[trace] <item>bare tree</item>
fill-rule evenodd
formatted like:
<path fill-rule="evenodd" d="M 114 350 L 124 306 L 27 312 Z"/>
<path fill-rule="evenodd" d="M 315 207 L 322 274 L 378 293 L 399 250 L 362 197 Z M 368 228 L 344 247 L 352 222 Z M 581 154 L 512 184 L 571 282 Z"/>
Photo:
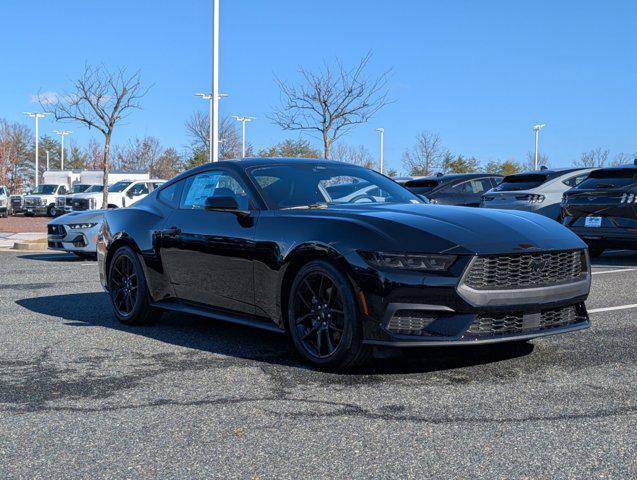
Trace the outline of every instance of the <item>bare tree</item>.
<path fill-rule="evenodd" d="M 410 149 L 405 150 L 402 160 L 405 167 L 411 175 L 423 176 L 432 174 L 436 169 L 441 168 L 444 160 L 450 154 L 442 145 L 439 135 L 428 131 L 424 131 L 416 138 L 416 144 Z"/>
<path fill-rule="evenodd" d="M 637 158 L 637 153 L 629 153 L 621 152 L 616 155 L 610 163 L 611 166 L 617 166 L 621 165 L 634 164 Z"/>
<path fill-rule="evenodd" d="M 87 168 L 95 170 L 102 170 L 104 162 L 103 152 L 103 148 L 101 144 L 95 139 L 91 138 L 88 143 L 87 148 Z"/>
<path fill-rule="evenodd" d="M 357 147 L 346 145 L 342 143 L 338 143 L 334 145 L 332 158 L 341 161 L 365 167 L 371 169 L 378 169 L 377 161 L 363 144 Z"/>
<path fill-rule="evenodd" d="M 115 153 L 113 165 L 118 169 L 128 172 L 141 171 L 148 171 L 158 160 L 164 150 L 160 142 L 157 138 L 150 136 L 130 140 L 125 146 L 114 149 Z"/>
<path fill-rule="evenodd" d="M 526 161 L 522 165 L 523 170 L 533 171 L 535 168 L 534 152 L 527 152 Z M 547 154 L 540 153 L 538 157 L 538 168 L 545 167 L 550 168 L 550 160 Z"/>
<path fill-rule="evenodd" d="M 51 101 L 40 101 L 42 107 L 45 111 L 53 114 L 56 120 L 66 120 L 79 122 L 90 129 L 95 128 L 103 134 L 104 138 L 103 164 L 102 168 L 104 173 L 103 180 L 104 187 L 102 208 L 108 208 L 108 179 L 110 160 L 111 139 L 115 128 L 132 110 L 141 108 L 141 100 L 149 90 L 142 86 L 138 71 L 130 76 L 124 68 L 114 72 L 110 72 L 103 66 L 92 66 L 86 65 L 82 76 L 77 80 L 71 93 L 59 96 Z"/>
<path fill-rule="evenodd" d="M 600 167 L 604 167 L 608 159 L 609 155 L 609 151 L 607 149 L 597 148 L 581 154 L 580 159 L 573 162 L 575 166 L 585 167 L 589 168 Z"/>
<path fill-rule="evenodd" d="M 178 174 L 183 168 L 183 159 L 174 148 L 168 148 L 162 153 L 156 161 L 151 165 L 150 170 L 151 175 L 155 178 L 165 179 L 167 180 Z"/>
<path fill-rule="evenodd" d="M 390 72 L 386 71 L 377 78 L 368 79 L 365 72 L 372 55 L 368 53 L 354 68 L 347 70 L 338 59 L 335 66 L 325 65 L 322 71 L 316 73 L 300 68 L 302 83 L 298 86 L 287 84 L 277 78 L 276 80 L 281 92 L 281 105 L 270 118 L 276 124 L 285 130 L 293 130 L 308 131 L 323 142 L 324 158 L 330 158 L 330 149 L 333 143 L 357 125 L 365 123 L 382 108 L 389 103 L 387 86 Z"/>
<path fill-rule="evenodd" d="M 236 122 L 228 116 L 224 116 L 221 120 L 219 127 L 219 136 L 220 140 L 219 149 L 219 159 L 224 160 L 241 158 L 242 148 L 242 140 Z M 191 146 L 193 151 L 200 150 L 209 151 L 210 147 L 209 134 L 209 114 L 196 111 L 185 124 L 187 132 L 192 139 Z M 246 147 L 246 156 L 252 156 L 252 146 L 248 144 Z"/>
<path fill-rule="evenodd" d="M 29 153 L 33 142 L 33 136 L 30 128 L 25 125 L 18 123 L 10 123 L 3 119 L 0 119 L 0 184 L 6 185 L 11 193 L 16 193 L 21 189 L 31 176 L 34 166 L 30 159 Z"/>

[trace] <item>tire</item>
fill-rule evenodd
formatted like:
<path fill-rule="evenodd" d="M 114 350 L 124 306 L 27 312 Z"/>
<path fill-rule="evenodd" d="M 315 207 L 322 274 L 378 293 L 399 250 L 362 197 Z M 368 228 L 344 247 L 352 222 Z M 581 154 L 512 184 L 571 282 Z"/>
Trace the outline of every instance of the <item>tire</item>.
<path fill-rule="evenodd" d="M 159 318 L 161 311 L 150 306 L 150 297 L 143 269 L 136 253 L 129 246 L 122 246 L 114 253 L 109 266 L 108 277 L 108 287 L 109 295 L 115 316 L 121 322 L 128 325 L 137 325 L 146 324 Z"/>
<path fill-rule="evenodd" d="M 2 212 L 1 217 L 4 218 L 8 218 L 9 216 L 9 212 L 8 210 L 4 210 L 6 211 Z"/>
<path fill-rule="evenodd" d="M 82 252 L 76 251 L 71 252 L 78 257 L 82 259 L 89 260 L 97 260 L 97 254 L 95 253 Z"/>
<path fill-rule="evenodd" d="M 353 289 L 346 276 L 330 263 L 323 261 L 313 261 L 302 267 L 297 274 L 291 287 L 287 311 L 288 330 L 294 347 L 303 358 L 314 365 L 321 367 L 342 369 L 365 363 L 371 358 L 371 348 L 363 344 L 362 325 Z"/>
<path fill-rule="evenodd" d="M 47 208 L 47 216 L 52 217 L 58 216 L 57 215 L 57 210 L 55 206 L 56 205 L 49 205 Z"/>

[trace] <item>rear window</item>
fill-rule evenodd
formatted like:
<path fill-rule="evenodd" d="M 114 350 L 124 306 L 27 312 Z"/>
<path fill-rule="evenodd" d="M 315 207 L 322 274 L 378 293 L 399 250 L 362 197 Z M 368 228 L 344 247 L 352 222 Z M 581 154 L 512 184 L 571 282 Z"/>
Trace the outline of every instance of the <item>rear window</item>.
<path fill-rule="evenodd" d="M 513 175 L 505 177 L 499 185 L 494 189 L 497 191 L 518 191 L 532 189 L 538 187 L 547 181 L 547 176 L 540 174 L 528 174 L 524 175 Z"/>
<path fill-rule="evenodd" d="M 427 179 L 428 180 L 411 180 L 405 183 L 404 186 L 414 193 L 419 194 L 424 194 L 429 192 L 438 186 L 440 183 L 439 181 Z"/>
<path fill-rule="evenodd" d="M 579 189 L 598 189 L 623 187 L 637 183 L 637 169 L 614 169 L 612 170 L 599 170 L 591 172 L 589 176 L 576 187 Z"/>

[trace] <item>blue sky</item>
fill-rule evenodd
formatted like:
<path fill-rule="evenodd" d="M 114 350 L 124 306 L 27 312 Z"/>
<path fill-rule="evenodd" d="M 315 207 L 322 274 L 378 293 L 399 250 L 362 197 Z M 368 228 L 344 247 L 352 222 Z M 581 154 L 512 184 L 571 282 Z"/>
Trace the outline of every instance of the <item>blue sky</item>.
<path fill-rule="evenodd" d="M 364 145 L 376 153 L 378 140 L 376 126 L 386 129 L 386 162 L 399 170 L 401 153 L 422 129 L 439 133 L 445 146 L 455 153 L 473 155 L 482 160 L 514 158 L 521 161 L 533 147 L 533 123 L 546 122 L 541 149 L 550 156 L 552 166 L 567 165 L 583 151 L 601 146 L 615 153 L 637 151 L 637 61 L 636 1 L 461 1 L 397 0 L 390 2 L 355 0 L 221 0 L 221 90 L 231 95 L 222 101 L 221 113 L 253 115 L 259 118 L 249 126 L 249 140 L 258 148 L 298 134 L 282 131 L 266 118 L 279 99 L 273 76 L 295 81 L 299 65 L 314 69 L 338 56 L 346 65 L 357 61 L 370 50 L 374 55 L 370 68 L 371 75 L 392 68 L 391 95 L 395 102 L 380 112 L 370 124 L 359 126 L 344 142 Z M 2 50 L 0 85 L 0 117 L 28 122 L 20 113 L 37 107 L 30 100 L 39 91 L 64 92 L 86 62 L 140 69 L 144 83 L 153 85 L 141 112 L 134 112 L 113 140 L 120 144 L 135 136 L 154 135 L 166 146 L 186 147 L 188 141 L 183 124 L 194 110 L 207 108 L 193 93 L 210 89 L 211 0 L 168 1 L 164 0 L 66 0 L 60 3 L 42 0 L 2 0 L 0 7 Z M 67 125 L 82 144 L 93 134 L 76 125 Z M 60 127 L 47 120 L 41 124 L 43 134 Z"/>

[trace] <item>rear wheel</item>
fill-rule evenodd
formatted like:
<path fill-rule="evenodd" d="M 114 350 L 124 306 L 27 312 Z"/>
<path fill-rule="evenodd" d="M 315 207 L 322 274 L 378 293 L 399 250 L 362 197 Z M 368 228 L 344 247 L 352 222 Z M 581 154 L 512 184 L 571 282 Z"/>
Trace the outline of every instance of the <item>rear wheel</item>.
<path fill-rule="evenodd" d="M 150 306 L 150 299 L 147 285 L 142 267 L 136 253 L 129 246 L 121 246 L 114 254 L 109 267 L 108 284 L 111 301 L 115 315 L 120 322 L 131 325 L 144 324 L 156 319 L 162 312 Z"/>
<path fill-rule="evenodd" d="M 288 325 L 290 334 L 295 347 L 302 357 L 317 366 L 343 368 L 364 363 L 371 357 L 371 349 L 362 343 L 362 327 L 352 287 L 346 277 L 331 264 L 323 261 L 313 261 L 302 268 L 298 273 L 292 285 L 288 306 Z"/>

